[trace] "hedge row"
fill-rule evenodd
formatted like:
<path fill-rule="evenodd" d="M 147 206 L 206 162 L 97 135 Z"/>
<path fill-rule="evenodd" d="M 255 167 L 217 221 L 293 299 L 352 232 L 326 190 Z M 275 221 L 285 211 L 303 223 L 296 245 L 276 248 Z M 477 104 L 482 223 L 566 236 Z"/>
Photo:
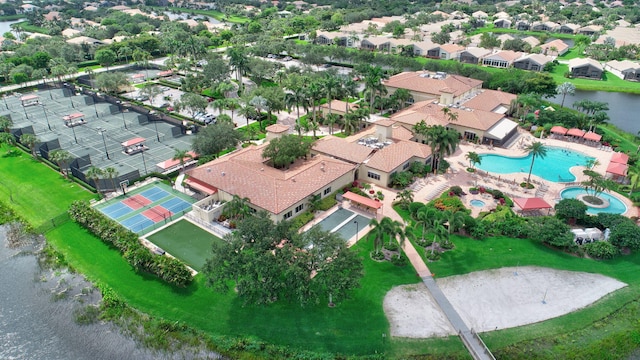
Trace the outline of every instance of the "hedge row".
<path fill-rule="evenodd" d="M 183 287 L 189 285 L 192 280 L 191 273 L 187 267 L 178 260 L 164 256 L 157 256 L 153 254 L 139 242 L 137 234 L 133 233 L 116 222 L 106 217 L 100 212 L 90 206 L 87 202 L 81 201 L 75 201 L 71 206 L 69 210 L 69 214 L 71 218 L 103 241 L 116 247 L 130 264 L 139 271 L 145 271 L 154 274 L 160 278 L 172 284 Z"/>

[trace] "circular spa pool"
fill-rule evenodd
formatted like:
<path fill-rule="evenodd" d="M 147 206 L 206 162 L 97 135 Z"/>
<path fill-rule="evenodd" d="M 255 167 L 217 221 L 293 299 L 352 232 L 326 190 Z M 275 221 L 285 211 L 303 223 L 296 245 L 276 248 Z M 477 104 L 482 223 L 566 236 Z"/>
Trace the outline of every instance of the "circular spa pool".
<path fill-rule="evenodd" d="M 603 207 L 593 207 L 586 203 L 588 207 L 587 213 L 592 214 L 602 213 L 600 212 L 606 213 L 621 214 L 627 211 L 626 205 L 616 197 L 612 195 L 606 193 L 602 193 L 597 196 L 608 202 L 607 206 Z M 575 187 L 571 187 L 565 189 L 561 191 L 560 195 L 563 199 L 572 198 L 578 198 L 588 194 L 584 188 Z"/>
<path fill-rule="evenodd" d="M 474 199 L 470 201 L 471 206 L 477 207 L 481 207 L 485 206 L 485 205 L 484 201 L 480 200 Z"/>

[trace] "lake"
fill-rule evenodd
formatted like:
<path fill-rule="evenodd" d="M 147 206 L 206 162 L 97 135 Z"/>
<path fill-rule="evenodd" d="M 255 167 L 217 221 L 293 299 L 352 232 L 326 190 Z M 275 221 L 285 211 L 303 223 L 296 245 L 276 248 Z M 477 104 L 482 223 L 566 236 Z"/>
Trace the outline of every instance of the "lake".
<path fill-rule="evenodd" d="M 610 123 L 625 131 L 636 135 L 640 129 L 640 122 L 636 117 L 640 112 L 640 95 L 625 93 L 597 91 L 576 91 L 575 95 L 567 95 L 564 104 L 565 107 L 572 107 L 574 102 L 584 99 L 595 101 L 607 102 L 609 105 L 609 109 L 607 112 L 610 118 L 609 123 Z M 559 95 L 554 98 L 550 98 L 549 100 L 558 104 L 562 102 L 562 96 Z"/>
<path fill-rule="evenodd" d="M 0 359 L 63 360 L 123 360 L 132 359 L 139 360 L 201 358 L 220 358 L 217 354 L 197 351 L 181 350 L 169 354 L 156 352 L 139 346 L 133 339 L 125 336 L 113 324 L 98 322 L 87 325 L 80 325 L 75 322 L 74 313 L 85 306 L 98 303 L 100 296 L 98 290 L 90 291 L 93 287 L 82 276 L 64 271 L 42 270 L 32 251 L 41 247 L 42 241 L 18 249 L 8 248 L 4 225 L 0 227 Z"/>
<path fill-rule="evenodd" d="M 8 21 L 4 21 L 0 22 L 0 36 L 5 33 L 11 31 L 11 25 L 17 23 L 24 21 L 26 20 L 24 19 L 19 19 L 21 20 Z M 16 35 L 15 32 L 14 35 Z"/>

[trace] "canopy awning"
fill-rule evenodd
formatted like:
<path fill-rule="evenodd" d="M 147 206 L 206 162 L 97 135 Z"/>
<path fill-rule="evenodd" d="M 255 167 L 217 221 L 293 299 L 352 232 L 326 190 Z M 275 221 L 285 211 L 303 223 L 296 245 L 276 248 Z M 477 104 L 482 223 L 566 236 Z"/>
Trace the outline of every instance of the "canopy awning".
<path fill-rule="evenodd" d="M 217 188 L 211 185 L 205 183 L 197 179 L 193 178 L 188 178 L 183 181 L 188 185 L 188 186 L 196 190 L 206 194 L 209 195 L 215 194 L 218 190 Z"/>
<path fill-rule="evenodd" d="M 135 74 L 131 77 L 135 79 L 141 78 L 144 78 L 145 76 L 145 74 L 139 73 L 137 74 Z"/>
<path fill-rule="evenodd" d="M 610 161 L 613 162 L 623 164 L 627 164 L 629 157 L 627 154 L 616 152 L 614 152 Z"/>
<path fill-rule="evenodd" d="M 164 161 L 157 164 L 155 165 L 164 170 L 166 170 L 176 166 L 180 164 L 180 160 L 179 159 L 173 160 L 175 159 L 169 159 Z M 197 156 L 195 152 L 191 151 L 190 150 L 187 154 L 191 155 L 191 157 L 188 157 L 188 156 L 184 158 L 184 162 L 187 163 L 191 162 L 195 159 L 197 159 Z"/>
<path fill-rule="evenodd" d="M 566 134 L 566 135 L 571 136 L 578 137 L 580 138 L 584 136 L 585 134 L 586 133 L 582 130 L 577 128 L 573 128 L 569 130 L 568 130 Z"/>
<path fill-rule="evenodd" d="M 534 197 L 535 198 L 512 198 L 513 202 L 524 211 L 534 210 L 541 209 L 549 209 L 553 207 L 543 199 Z"/>
<path fill-rule="evenodd" d="M 26 101 L 38 99 L 40 97 L 37 95 L 25 95 L 21 97 L 20 96 L 20 101 Z"/>
<path fill-rule="evenodd" d="M 484 136 L 501 141 L 515 129 L 517 128 L 518 124 L 515 122 L 506 118 L 502 118 L 490 128 L 485 132 Z"/>
<path fill-rule="evenodd" d="M 173 71 L 171 70 L 165 70 L 167 71 L 162 71 L 158 73 L 158 76 L 165 77 L 165 76 L 169 76 L 173 74 Z"/>
<path fill-rule="evenodd" d="M 563 135 L 565 135 L 567 132 L 569 130 L 561 126 L 553 126 L 550 130 L 551 133 Z"/>
<path fill-rule="evenodd" d="M 65 121 L 68 121 L 84 117 L 84 114 L 82 113 L 72 113 L 74 114 L 67 115 L 63 117 L 64 122 Z"/>
<path fill-rule="evenodd" d="M 628 165 L 619 163 L 611 162 L 610 162 L 607 168 L 606 172 L 612 174 L 621 176 L 625 176 L 627 175 Z"/>
<path fill-rule="evenodd" d="M 144 142 L 145 140 L 145 139 L 141 137 L 137 137 L 126 141 L 120 144 L 124 147 L 128 147 L 136 145 Z"/>
<path fill-rule="evenodd" d="M 371 208 L 378 209 L 382 206 L 382 202 L 376 201 L 367 197 L 353 193 L 349 191 L 343 194 L 343 198 L 345 198 L 349 200 L 360 204 Z"/>
<path fill-rule="evenodd" d="M 596 142 L 601 140 L 602 136 L 593 132 L 589 131 L 582 137 L 586 140 L 592 141 L 596 141 Z"/>

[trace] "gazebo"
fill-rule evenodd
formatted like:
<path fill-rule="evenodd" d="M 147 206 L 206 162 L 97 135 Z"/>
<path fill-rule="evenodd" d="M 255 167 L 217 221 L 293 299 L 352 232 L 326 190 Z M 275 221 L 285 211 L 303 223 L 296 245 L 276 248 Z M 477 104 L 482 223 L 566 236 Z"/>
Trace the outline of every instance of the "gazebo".
<path fill-rule="evenodd" d="M 383 206 L 382 202 L 348 191 L 342 195 L 344 199 L 348 199 L 351 203 L 355 203 L 357 207 L 361 208 L 362 206 L 366 211 L 371 211 L 377 214 L 378 210 Z"/>
<path fill-rule="evenodd" d="M 123 148 L 123 153 L 128 154 L 126 155 L 131 155 L 139 153 L 149 149 L 144 143 L 145 139 L 141 137 L 137 137 L 126 141 L 122 143 L 121 144 Z"/>
<path fill-rule="evenodd" d="M 39 96 L 37 95 L 25 95 L 20 97 L 21 105 L 24 107 L 35 105 L 39 105 Z"/>
<path fill-rule="evenodd" d="M 585 135 L 585 131 L 582 130 L 577 128 L 571 128 L 573 129 L 569 129 L 566 134 L 567 136 L 571 136 L 577 138 L 581 138 Z"/>
<path fill-rule="evenodd" d="M 621 177 L 623 178 L 627 176 L 628 165 L 626 164 L 617 163 L 612 161 L 613 162 L 610 162 L 606 170 L 606 173 L 609 174 L 613 175 L 613 177 Z"/>
<path fill-rule="evenodd" d="M 535 197 L 533 198 L 512 198 L 513 202 L 520 208 L 522 212 L 526 212 L 544 209 L 550 209 L 553 207 L 543 199 Z"/>
<path fill-rule="evenodd" d="M 586 133 L 585 134 L 583 137 L 585 140 L 593 142 L 598 142 L 601 140 L 602 136 L 594 132 L 590 131 Z"/>
<path fill-rule="evenodd" d="M 629 157 L 628 155 L 624 153 L 614 152 L 612 155 L 611 160 L 609 161 L 616 163 L 623 164 L 627 164 Z"/>
<path fill-rule="evenodd" d="M 550 130 L 551 133 L 563 136 L 567 133 L 568 129 L 565 128 L 561 126 L 553 126 Z"/>

